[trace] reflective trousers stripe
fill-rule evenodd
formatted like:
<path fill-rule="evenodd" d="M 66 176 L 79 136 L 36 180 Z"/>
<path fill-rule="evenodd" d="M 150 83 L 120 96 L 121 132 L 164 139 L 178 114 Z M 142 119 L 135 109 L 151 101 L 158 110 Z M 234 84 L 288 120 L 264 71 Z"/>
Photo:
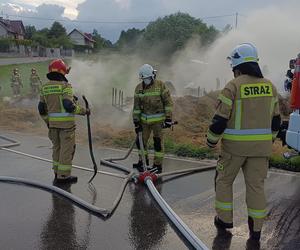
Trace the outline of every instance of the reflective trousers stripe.
<path fill-rule="evenodd" d="M 217 143 L 219 140 L 221 136 L 222 135 L 217 135 L 212 132 L 209 130 L 207 134 L 207 137 L 210 142 Z"/>
<path fill-rule="evenodd" d="M 58 164 L 58 171 L 65 171 L 66 172 L 71 171 L 72 165 L 68 165 Z"/>
<path fill-rule="evenodd" d="M 147 156 L 148 155 L 148 151 L 144 150 L 146 151 L 138 150 L 138 154 L 140 155 L 144 155 Z"/>
<path fill-rule="evenodd" d="M 158 158 L 163 159 L 165 154 L 161 152 L 155 152 L 154 155 L 157 159 Z"/>
<path fill-rule="evenodd" d="M 233 204 L 230 202 L 221 202 L 216 200 L 215 203 L 215 207 L 222 210 L 227 211 L 232 211 L 233 209 Z"/>
<path fill-rule="evenodd" d="M 253 218 L 256 219 L 262 219 L 266 217 L 267 213 L 266 209 L 261 210 L 257 210 L 248 208 L 248 215 Z"/>

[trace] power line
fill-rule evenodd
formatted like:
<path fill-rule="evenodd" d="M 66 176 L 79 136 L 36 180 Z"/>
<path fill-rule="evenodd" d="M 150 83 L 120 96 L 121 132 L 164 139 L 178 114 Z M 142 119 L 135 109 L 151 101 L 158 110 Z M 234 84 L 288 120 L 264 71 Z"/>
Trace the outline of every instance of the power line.
<path fill-rule="evenodd" d="M 77 20 L 63 19 L 49 18 L 30 16 L 14 15 L 10 15 L 6 14 L 6 16 L 21 18 L 33 19 L 37 20 L 52 21 L 64 22 L 77 23 L 89 23 L 108 24 L 126 24 L 124 23 L 131 24 L 147 24 L 151 22 L 153 21 L 130 20 L 120 20 L 116 21 L 108 20 L 95 20 L 91 21 L 87 20 Z M 199 18 L 203 20 L 210 19 L 215 19 L 219 18 L 232 17 L 236 15 L 237 14 L 226 14 L 228 15 L 209 16 L 201 18 Z"/>
<path fill-rule="evenodd" d="M 235 14 L 229 14 L 225 15 L 213 16 L 204 17 L 199 19 L 205 20 L 203 19 L 214 19 L 218 18 L 231 17 L 235 16 Z"/>
<path fill-rule="evenodd" d="M 23 18 L 39 20 L 52 21 L 66 22 L 77 23 L 106 23 L 110 24 L 127 23 L 149 23 L 152 21 L 142 21 L 126 20 L 114 21 L 102 20 L 104 21 L 98 20 L 91 21 L 85 20 L 75 20 L 65 19 L 47 18 L 30 16 L 12 15 L 8 15 L 11 17 Z"/>

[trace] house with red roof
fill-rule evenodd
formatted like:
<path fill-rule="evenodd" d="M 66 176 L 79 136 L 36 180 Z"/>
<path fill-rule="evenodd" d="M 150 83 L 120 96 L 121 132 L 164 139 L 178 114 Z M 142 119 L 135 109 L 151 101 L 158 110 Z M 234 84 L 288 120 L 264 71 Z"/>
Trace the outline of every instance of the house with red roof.
<path fill-rule="evenodd" d="M 0 17 L 0 38 L 12 38 L 18 40 L 23 40 L 25 35 L 25 28 L 22 21 L 20 20 L 13 20 L 5 19 Z"/>
<path fill-rule="evenodd" d="M 79 46 L 83 46 L 90 49 L 94 48 L 94 45 L 96 41 L 92 39 L 92 34 L 82 32 L 75 28 L 68 34 L 68 36 L 71 40 L 73 44 Z"/>

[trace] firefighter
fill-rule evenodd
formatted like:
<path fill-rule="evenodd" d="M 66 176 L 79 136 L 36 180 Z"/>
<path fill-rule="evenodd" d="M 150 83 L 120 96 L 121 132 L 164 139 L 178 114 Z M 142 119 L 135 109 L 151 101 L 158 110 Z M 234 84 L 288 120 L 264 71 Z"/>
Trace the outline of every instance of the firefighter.
<path fill-rule="evenodd" d="M 11 81 L 11 87 L 13 92 L 13 96 L 16 97 L 20 96 L 20 92 L 21 86 L 23 89 L 23 86 L 20 74 L 19 73 L 18 68 L 14 68 L 13 71 Z"/>
<path fill-rule="evenodd" d="M 291 59 L 289 63 L 289 69 L 286 74 L 286 79 L 284 83 L 284 87 L 285 91 L 290 92 L 291 92 L 292 87 L 292 83 L 294 76 L 295 65 L 296 61 L 295 59 Z"/>
<path fill-rule="evenodd" d="M 31 72 L 30 81 L 32 95 L 34 95 L 35 96 L 39 94 L 41 85 L 42 85 L 42 83 L 39 76 L 38 76 L 37 72 L 35 68 L 32 68 Z"/>
<path fill-rule="evenodd" d="M 272 148 L 272 141 L 275 139 L 280 127 L 281 118 L 279 112 L 278 97 L 277 90 L 271 82 L 263 77 L 258 62 L 257 50 L 252 44 L 244 43 L 236 47 L 231 54 L 229 58 L 234 76 L 234 79 L 229 82 L 222 91 L 218 98 L 218 102 L 217 109 L 207 134 L 207 145 L 212 148 L 216 147 L 217 143 L 221 138 L 221 154 L 217 166 L 215 182 L 216 186 L 216 195 L 215 206 L 217 214 L 214 221 L 215 225 L 218 229 L 229 229 L 233 227 L 233 183 L 240 169 L 242 169 L 244 175 L 246 187 L 246 201 L 248 209 L 248 222 L 250 239 L 257 241 L 260 240 L 262 226 L 267 213 L 266 208 L 266 201 L 264 191 L 264 181 L 267 175 L 268 165 L 268 158 L 271 154 Z"/>
<path fill-rule="evenodd" d="M 46 77 L 51 81 L 42 86 L 40 101 L 38 107 L 40 114 L 45 121 L 49 129 L 49 138 L 52 142 L 53 146 L 53 152 L 52 156 L 53 162 L 53 168 L 55 176 L 54 182 L 58 183 L 77 183 L 77 177 L 71 175 L 72 162 L 75 151 L 75 115 L 86 115 L 90 113 L 90 111 L 78 105 L 74 99 L 72 86 L 64 76 L 69 73 L 70 68 L 68 68 L 64 61 L 58 59 L 51 62 L 49 66 L 49 72 Z"/>
<path fill-rule="evenodd" d="M 162 127 L 172 127 L 172 111 L 173 103 L 168 90 L 163 82 L 156 79 L 156 73 L 151 65 L 145 63 L 139 70 L 139 77 L 142 82 L 136 86 L 134 98 L 133 119 L 136 133 L 142 132 L 145 151 L 142 153 L 138 138 L 136 143 L 139 150 L 139 162 L 132 166 L 142 172 L 143 171 L 142 154 L 145 154 L 147 165 L 149 165 L 147 146 L 150 135 L 153 133 L 154 147 L 154 162 L 150 170 L 158 173 L 162 173 L 162 166 L 164 155 L 164 145 Z"/>

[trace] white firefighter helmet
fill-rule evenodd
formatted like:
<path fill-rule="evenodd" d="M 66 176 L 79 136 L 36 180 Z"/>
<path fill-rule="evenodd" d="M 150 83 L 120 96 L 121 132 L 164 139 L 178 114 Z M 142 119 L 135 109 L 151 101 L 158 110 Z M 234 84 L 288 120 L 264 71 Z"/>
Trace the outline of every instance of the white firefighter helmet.
<path fill-rule="evenodd" d="M 249 62 L 258 62 L 259 60 L 257 50 L 255 46 L 253 44 L 249 43 L 244 43 L 235 47 L 230 55 L 227 59 L 229 59 L 231 62 L 231 67 L 233 68 L 241 64 Z"/>
<path fill-rule="evenodd" d="M 152 66 L 148 64 L 144 64 L 144 65 L 140 67 L 139 71 L 139 75 L 140 79 L 144 79 L 152 77 L 150 78 L 154 79 L 155 75 L 155 71 Z"/>

